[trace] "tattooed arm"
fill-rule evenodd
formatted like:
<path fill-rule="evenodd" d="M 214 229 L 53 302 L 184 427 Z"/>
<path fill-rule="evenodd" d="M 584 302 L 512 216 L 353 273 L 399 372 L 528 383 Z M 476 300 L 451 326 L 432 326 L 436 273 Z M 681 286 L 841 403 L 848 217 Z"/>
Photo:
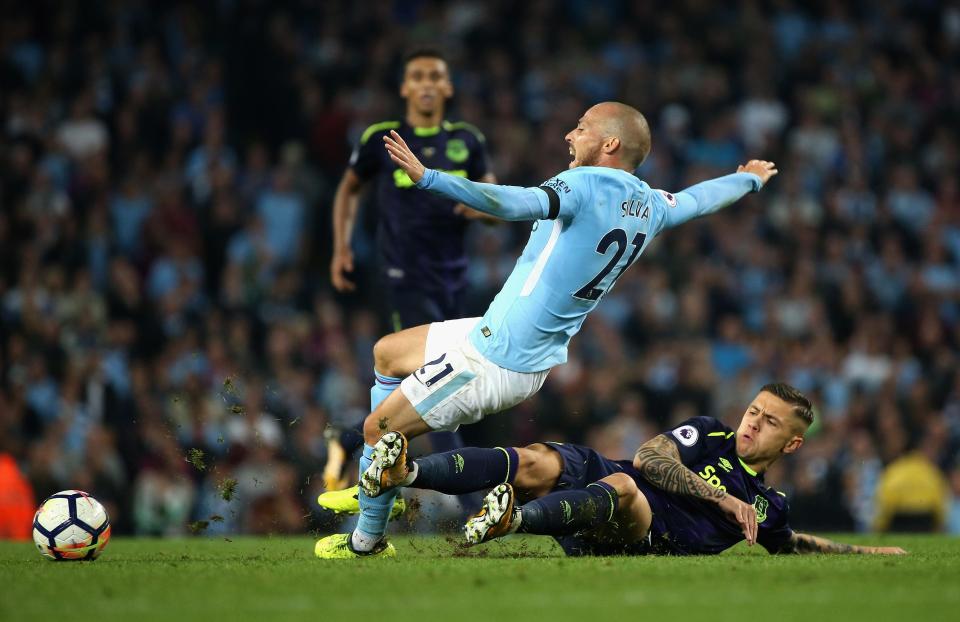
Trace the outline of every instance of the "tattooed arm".
<path fill-rule="evenodd" d="M 711 486 L 682 463 L 679 452 L 675 444 L 664 435 L 658 435 L 644 444 L 637 450 L 634 460 L 634 465 L 649 482 L 667 492 L 694 497 L 713 502 L 718 502 L 727 495 L 725 491 Z"/>
<path fill-rule="evenodd" d="M 730 520 L 738 524 L 741 528 L 750 546 L 756 542 L 757 530 L 756 513 L 754 507 L 728 494 L 723 490 L 710 485 L 682 463 L 679 452 L 675 444 L 664 435 L 660 435 L 644 443 L 638 450 L 634 459 L 634 465 L 648 482 L 669 493 L 693 497 L 716 504 Z"/>
<path fill-rule="evenodd" d="M 851 545 L 832 541 L 828 539 L 807 534 L 794 532 L 788 542 L 776 552 L 778 553 L 795 554 L 817 553 L 832 554 L 906 554 L 906 551 L 898 547 L 875 547 Z"/>

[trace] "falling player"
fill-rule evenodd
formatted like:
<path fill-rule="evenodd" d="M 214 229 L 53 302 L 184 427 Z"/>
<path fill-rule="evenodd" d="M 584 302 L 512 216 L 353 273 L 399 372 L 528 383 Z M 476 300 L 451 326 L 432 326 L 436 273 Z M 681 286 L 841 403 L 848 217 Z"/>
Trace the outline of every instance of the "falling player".
<path fill-rule="evenodd" d="M 519 403 L 539 390 L 551 368 L 566 361 L 568 343 L 603 296 L 657 234 L 666 229 L 725 207 L 752 191 L 758 191 L 777 171 L 773 163 L 753 159 L 730 175 L 698 184 L 676 194 L 652 189 L 632 173 L 650 151 L 650 131 L 644 116 L 630 106 L 610 101 L 591 107 L 566 137 L 573 159 L 569 168 L 535 189 L 477 183 L 425 167 L 395 130 L 382 138 L 391 158 L 417 186 L 505 220 L 535 220 L 529 240 L 511 275 L 482 318 L 468 318 L 416 327 L 381 339 L 374 350 L 377 373 L 397 378 L 406 377 L 365 420 L 359 496 L 361 515 L 353 534 L 338 534 L 319 540 L 314 550 L 319 558 L 346 558 L 367 555 L 395 555 L 395 550 L 384 537 L 388 517 L 400 486 L 408 475 L 406 463 L 407 438 L 435 430 L 452 430 Z M 335 510 L 336 496 L 325 506 Z"/>

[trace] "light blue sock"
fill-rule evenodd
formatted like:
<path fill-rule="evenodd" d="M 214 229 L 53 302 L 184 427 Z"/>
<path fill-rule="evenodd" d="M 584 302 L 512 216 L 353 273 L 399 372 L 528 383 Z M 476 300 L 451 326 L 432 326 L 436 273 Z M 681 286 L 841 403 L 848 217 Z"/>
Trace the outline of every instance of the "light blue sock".
<path fill-rule="evenodd" d="M 368 497 L 360 487 L 358 497 L 359 505 L 361 510 L 356 529 L 370 536 L 379 538 L 384 534 L 393 503 L 399 493 L 399 488 L 386 492 L 375 498 Z M 375 411 L 378 406 L 400 385 L 402 379 L 383 375 L 374 370 L 375 374 L 375 382 L 371 390 L 371 412 Z M 359 461 L 359 471 L 361 476 L 372 462 L 373 447 L 365 443 L 362 456 Z"/>
<path fill-rule="evenodd" d="M 373 412 L 394 390 L 400 386 L 402 379 L 386 376 L 379 373 L 374 370 L 375 374 L 375 382 L 371 390 L 371 407 L 370 412 Z"/>
<path fill-rule="evenodd" d="M 376 538 L 382 537 L 385 532 L 392 506 L 401 489 L 395 488 L 374 498 L 367 496 L 360 487 L 358 488 L 358 500 L 361 511 L 357 525 L 357 529 L 367 535 Z M 365 443 L 360 463 L 360 471 L 361 475 L 372 462 L 373 447 Z"/>

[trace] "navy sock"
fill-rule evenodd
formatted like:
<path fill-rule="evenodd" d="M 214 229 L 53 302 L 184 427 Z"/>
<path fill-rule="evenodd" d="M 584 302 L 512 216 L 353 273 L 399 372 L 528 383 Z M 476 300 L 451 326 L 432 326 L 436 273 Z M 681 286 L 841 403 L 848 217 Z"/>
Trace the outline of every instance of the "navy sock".
<path fill-rule="evenodd" d="M 418 469 L 416 477 L 409 487 L 435 490 L 442 493 L 455 495 L 488 489 L 500 483 L 512 482 L 516 474 L 518 462 L 518 456 L 514 448 L 481 448 L 467 447 L 439 454 L 428 455 L 414 460 Z"/>
<path fill-rule="evenodd" d="M 518 532 L 555 536 L 571 534 L 600 526 L 611 521 L 617 510 L 618 498 L 616 490 L 608 484 L 602 481 L 592 483 L 583 489 L 555 492 L 521 506 L 522 519 Z"/>
<path fill-rule="evenodd" d="M 356 425 L 344 429 L 340 431 L 339 442 L 343 448 L 347 455 L 348 459 L 364 444 L 363 426 L 364 422 L 362 418 Z"/>

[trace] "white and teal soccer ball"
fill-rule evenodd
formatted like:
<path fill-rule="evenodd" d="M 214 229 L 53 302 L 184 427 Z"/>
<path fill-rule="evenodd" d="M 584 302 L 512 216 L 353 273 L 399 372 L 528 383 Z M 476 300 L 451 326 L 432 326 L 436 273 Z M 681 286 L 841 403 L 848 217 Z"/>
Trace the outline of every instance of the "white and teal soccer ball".
<path fill-rule="evenodd" d="M 95 499 L 83 491 L 66 490 L 48 497 L 40 506 L 35 515 L 33 525 L 33 537 L 39 552 L 50 560 L 92 560 L 97 558 L 106 546 L 110 538 L 110 522 L 105 508 Z"/>

